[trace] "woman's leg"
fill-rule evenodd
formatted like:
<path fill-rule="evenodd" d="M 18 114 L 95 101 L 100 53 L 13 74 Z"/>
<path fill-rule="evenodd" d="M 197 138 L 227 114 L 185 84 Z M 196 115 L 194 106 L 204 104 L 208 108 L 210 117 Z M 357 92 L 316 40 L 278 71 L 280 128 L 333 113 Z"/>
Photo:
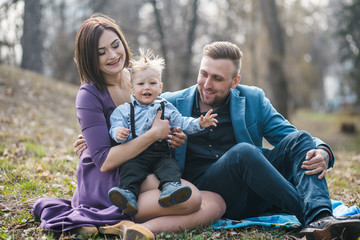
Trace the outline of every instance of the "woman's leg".
<path fill-rule="evenodd" d="M 202 225 L 206 225 L 219 218 L 224 214 L 226 207 L 225 203 L 221 196 L 215 193 L 204 191 L 199 191 L 194 185 L 187 181 L 181 180 L 182 184 L 190 186 L 192 190 L 192 195 L 187 201 L 166 208 L 162 207 L 158 204 L 158 199 L 161 193 L 157 188 L 160 181 L 152 174 L 145 179 L 141 186 L 141 192 L 138 199 L 138 212 L 135 216 L 135 222 L 141 223 L 146 227 L 155 233 L 163 231 L 171 232 L 184 230 L 185 229 L 192 229 Z"/>
<path fill-rule="evenodd" d="M 171 215 L 181 215 L 194 213 L 200 209 L 202 200 L 200 192 L 194 185 L 187 181 L 181 179 L 181 183 L 190 187 L 192 191 L 192 194 L 188 200 L 182 203 L 171 206 L 165 208 L 160 206 L 158 202 L 161 192 L 158 188 L 159 181 L 154 174 L 150 174 L 144 181 L 141 186 L 140 194 L 137 202 L 138 204 L 138 212 L 135 216 L 135 222 L 144 222 L 157 217 Z"/>
<path fill-rule="evenodd" d="M 225 203 L 221 196 L 215 193 L 207 191 L 200 191 L 202 198 L 202 202 L 199 210 L 190 214 L 186 215 L 173 215 L 157 217 L 147 221 L 141 224 L 150 230 L 154 233 L 167 232 L 177 232 L 181 231 L 194 229 L 198 227 L 208 225 L 217 220 L 223 215 L 226 209 Z"/>

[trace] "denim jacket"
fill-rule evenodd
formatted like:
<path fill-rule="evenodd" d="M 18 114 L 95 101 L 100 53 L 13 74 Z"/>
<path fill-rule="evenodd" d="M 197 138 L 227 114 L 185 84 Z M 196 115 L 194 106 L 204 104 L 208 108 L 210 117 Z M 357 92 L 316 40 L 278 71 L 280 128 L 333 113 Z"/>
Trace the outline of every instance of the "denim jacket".
<path fill-rule="evenodd" d="M 239 84 L 238 86 L 230 91 L 230 113 L 234 132 L 237 143 L 246 142 L 261 148 L 263 147 L 263 137 L 272 145 L 275 146 L 285 137 L 289 134 L 298 130 L 288 122 L 282 115 L 278 113 L 265 96 L 264 92 L 259 88 L 252 86 L 243 85 Z M 192 107 L 194 102 L 197 84 L 186 89 L 174 92 L 167 92 L 161 95 L 175 106 L 183 116 L 191 116 Z M 183 172 L 185 161 L 187 142 L 182 147 L 175 149 L 175 157 Z M 335 159 L 332 151 L 330 147 L 320 139 L 313 137 L 316 146 L 326 146 L 331 152 L 333 161 L 328 166 L 332 167 Z"/>

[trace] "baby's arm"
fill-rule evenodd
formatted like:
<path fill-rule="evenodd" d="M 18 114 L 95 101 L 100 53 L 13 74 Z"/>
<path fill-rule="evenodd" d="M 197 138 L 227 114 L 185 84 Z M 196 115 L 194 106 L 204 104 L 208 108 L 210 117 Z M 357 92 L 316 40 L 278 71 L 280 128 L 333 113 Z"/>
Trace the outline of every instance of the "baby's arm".
<path fill-rule="evenodd" d="M 213 109 L 210 109 L 206 114 L 205 116 L 201 115 L 199 119 L 199 123 L 202 128 L 206 128 L 212 126 L 217 126 L 216 124 L 218 121 L 214 118 L 219 115 L 217 114 L 211 114 L 213 111 Z"/>
<path fill-rule="evenodd" d="M 121 141 L 125 141 L 128 137 L 130 132 L 130 129 L 122 127 L 119 127 L 116 133 L 116 136 L 117 140 Z"/>

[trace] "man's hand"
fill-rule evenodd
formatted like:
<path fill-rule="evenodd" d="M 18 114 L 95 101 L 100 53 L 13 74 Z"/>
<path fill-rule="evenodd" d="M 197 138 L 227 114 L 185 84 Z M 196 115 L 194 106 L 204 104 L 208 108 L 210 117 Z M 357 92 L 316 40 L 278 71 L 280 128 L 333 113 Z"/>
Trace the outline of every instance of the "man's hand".
<path fill-rule="evenodd" d="M 186 137 L 186 136 L 183 132 L 180 127 L 176 127 L 172 129 L 172 134 L 167 137 L 169 137 L 168 140 L 169 143 L 172 148 L 176 148 L 181 146 L 185 143 Z"/>
<path fill-rule="evenodd" d="M 82 134 L 79 134 L 77 139 L 76 140 L 73 144 L 75 154 L 79 157 L 80 157 L 82 153 L 87 147 L 85 139 L 83 138 Z"/>
<path fill-rule="evenodd" d="M 321 149 L 314 149 L 309 151 L 306 155 L 305 160 L 300 168 L 304 169 L 309 170 L 304 173 L 307 175 L 312 175 L 319 174 L 318 179 L 320 180 L 326 175 L 327 169 L 329 165 L 329 159 L 330 159 L 329 155 L 325 150 Z"/>

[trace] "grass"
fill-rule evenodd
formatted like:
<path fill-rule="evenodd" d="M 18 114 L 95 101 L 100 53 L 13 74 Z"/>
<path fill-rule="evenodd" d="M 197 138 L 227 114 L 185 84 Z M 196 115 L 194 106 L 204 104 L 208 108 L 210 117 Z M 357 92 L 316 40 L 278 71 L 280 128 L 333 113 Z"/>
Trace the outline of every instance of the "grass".
<path fill-rule="evenodd" d="M 359 152 L 360 144 L 360 137 L 359 133 L 360 129 L 360 119 L 359 114 L 355 114 L 348 111 L 329 113 L 314 112 L 305 109 L 301 109 L 293 116 L 291 122 L 299 129 L 305 130 L 309 132 L 314 136 L 318 136 L 330 145 L 332 149 L 338 152 Z M 343 124 L 353 124 L 356 130 L 354 134 L 348 133 L 343 133 L 341 130 Z"/>
<path fill-rule="evenodd" d="M 40 158 L 45 156 L 46 155 L 46 151 L 44 147 L 33 142 L 26 142 L 26 143 L 25 147 L 27 151 L 31 153 L 31 155 L 35 156 Z"/>
<path fill-rule="evenodd" d="M 76 170 L 78 158 L 73 153 L 72 144 L 80 131 L 78 125 L 74 108 L 74 103 L 77 87 L 14 68 L 0 65 L 0 131 L 0 239 L 120 239 L 116 237 L 98 235 L 89 237 L 66 234 L 59 235 L 42 231 L 39 227 L 39 223 L 30 212 L 32 206 L 36 199 L 46 196 L 71 199 L 76 186 Z M 334 148 L 337 161 L 335 167 L 327 175 L 331 198 L 343 201 L 347 206 L 360 205 L 360 137 L 358 133 L 351 135 L 341 133 L 340 127 L 343 122 L 354 122 L 359 130 L 360 119 L 359 115 L 345 114 L 316 113 L 306 110 L 301 110 L 296 113 L 291 120 L 298 128 L 306 130 L 328 142 Z M 187 239 L 191 240 L 214 239 L 295 239 L 299 230 L 267 229 L 256 227 L 225 230 L 215 230 L 210 227 L 200 227 L 196 229 L 175 234 L 165 232 L 157 235 L 157 239 Z"/>

